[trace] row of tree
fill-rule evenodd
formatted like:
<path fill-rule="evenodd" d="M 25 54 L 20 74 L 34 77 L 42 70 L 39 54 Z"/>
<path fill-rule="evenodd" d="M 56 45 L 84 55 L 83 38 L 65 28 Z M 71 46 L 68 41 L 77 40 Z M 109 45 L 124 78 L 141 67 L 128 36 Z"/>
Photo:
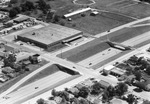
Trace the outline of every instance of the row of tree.
<path fill-rule="evenodd" d="M 35 9 L 39 9 L 40 10 L 45 14 L 47 14 L 47 10 L 48 12 L 51 8 L 49 4 L 45 4 L 47 3 L 43 0 L 39 0 L 35 3 L 38 5 L 33 5 L 35 4 L 31 1 L 26 0 L 28 1 L 23 2 L 25 3 L 20 4 L 19 8 L 18 6 L 16 7 L 12 7 L 12 8 L 9 12 L 9 17 L 12 18 L 16 16 L 18 14 L 22 12 L 31 11 Z M 10 3 L 13 1 L 14 2 L 12 3 L 17 2 L 12 0 Z"/>
<path fill-rule="evenodd" d="M 127 92 L 128 88 L 126 84 L 122 83 L 118 83 L 118 85 L 114 87 L 110 86 L 104 90 L 103 91 L 101 85 L 97 82 L 94 84 L 89 88 L 90 87 L 85 87 L 85 86 L 81 88 L 74 92 L 70 92 L 70 90 L 68 89 L 63 90 L 65 91 L 60 91 L 52 90 L 51 95 L 53 96 L 48 99 L 50 100 L 54 100 L 54 98 L 60 96 L 58 97 L 62 98 L 62 100 L 61 104 L 67 104 L 67 102 L 72 102 L 70 103 L 74 102 L 74 104 L 92 104 L 91 102 L 87 100 L 87 97 L 90 95 L 98 96 L 100 93 L 104 93 L 102 95 L 102 99 L 104 102 L 108 102 L 115 96 L 120 96 L 124 95 L 125 92 Z M 40 99 L 36 102 L 39 104 L 44 104 L 43 101 L 45 100 Z M 73 94 L 75 96 L 72 98 L 69 97 L 69 93 Z M 131 102 L 130 100 L 128 101 Z M 130 96 L 128 97 L 130 98 Z M 80 99 L 81 98 L 83 99 Z"/>
<path fill-rule="evenodd" d="M 139 0 L 141 1 L 150 3 L 150 0 Z"/>

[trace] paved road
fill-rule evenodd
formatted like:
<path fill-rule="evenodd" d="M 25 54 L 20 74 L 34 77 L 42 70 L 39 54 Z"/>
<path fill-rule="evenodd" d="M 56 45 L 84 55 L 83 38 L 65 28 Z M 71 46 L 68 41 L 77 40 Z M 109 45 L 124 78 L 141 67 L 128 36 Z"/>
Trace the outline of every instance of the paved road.
<path fill-rule="evenodd" d="M 93 77 L 98 76 L 98 73 L 93 71 L 92 69 L 89 69 L 77 64 L 70 62 L 66 60 L 61 59 L 51 55 L 52 54 L 46 54 L 48 53 L 44 54 L 42 52 L 42 56 L 54 62 L 64 66 L 73 70 L 77 70 L 78 71 L 83 75 L 90 77 Z M 21 84 L 29 78 L 34 75 L 40 71 L 44 69 L 43 67 L 39 69 L 33 73 L 32 73 L 28 76 L 24 78 L 16 84 L 9 89 L 11 90 L 8 90 L 2 94 L 1 93 L 0 97 L 2 97 L 7 94 L 14 90 L 16 87 L 17 89 L 17 86 Z M 123 26 L 121 26 L 117 28 L 111 30 L 110 32 L 116 31 L 127 26 L 127 27 L 136 23 L 141 22 L 147 20 L 149 20 L 150 18 L 150 17 L 149 17 L 142 19 L 135 22 L 129 23 L 131 24 L 127 24 Z M 95 37 L 101 37 L 103 35 L 109 34 L 107 33 L 109 32 L 104 32 L 106 33 L 96 35 Z M 126 58 L 128 56 L 127 54 Z M 132 54 L 134 53 L 129 53 Z M 8 104 L 10 103 L 5 103 Z M 104 77 L 103 78 L 104 80 Z"/>
<path fill-rule="evenodd" d="M 16 102 L 17 102 L 24 99 L 28 97 L 29 99 L 31 95 L 32 97 L 32 95 L 44 90 L 45 89 L 49 87 L 54 85 L 59 82 L 62 81 L 70 76 L 72 76 L 68 74 L 60 71 L 58 72 L 57 72 L 53 74 L 42 79 L 32 83 L 20 89 L 19 90 L 12 93 L 6 96 L 11 98 L 8 99 L 0 98 L 0 104 L 16 104 Z"/>
<path fill-rule="evenodd" d="M 31 77 L 35 75 L 46 68 L 47 67 L 53 64 L 51 63 L 49 63 L 47 64 L 33 72 L 22 79 L 12 86 L 6 91 L 0 94 L 0 98 L 6 95 L 14 90 L 23 83 L 27 80 L 31 78 Z"/>
<path fill-rule="evenodd" d="M 92 67 L 92 66 L 97 64 L 111 57 L 112 57 L 117 54 L 122 52 L 123 51 L 116 49 L 112 48 L 108 48 L 110 49 L 107 49 L 103 51 L 88 58 L 84 60 L 79 62 L 78 64 L 79 64 L 85 67 Z M 121 43 L 122 44 L 126 45 L 127 46 L 134 46 L 139 44 L 145 41 L 150 40 L 150 34 L 149 36 L 150 32 L 147 32 L 143 34 L 136 37 L 130 39 L 126 41 Z"/>

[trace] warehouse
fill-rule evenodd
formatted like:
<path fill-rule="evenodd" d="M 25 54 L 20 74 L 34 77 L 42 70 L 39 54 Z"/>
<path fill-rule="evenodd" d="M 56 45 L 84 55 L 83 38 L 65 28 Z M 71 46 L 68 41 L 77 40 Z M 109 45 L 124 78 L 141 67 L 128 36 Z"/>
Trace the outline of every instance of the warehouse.
<path fill-rule="evenodd" d="M 54 46 L 59 44 L 63 44 L 63 42 L 71 42 L 77 39 L 82 38 L 83 34 L 84 33 L 78 30 L 73 29 L 66 27 L 55 24 L 49 23 L 51 24 L 47 26 L 36 30 L 34 30 L 30 32 L 23 34 L 17 36 L 17 39 L 22 41 L 24 42 L 28 42 L 45 49 L 47 49 Z"/>

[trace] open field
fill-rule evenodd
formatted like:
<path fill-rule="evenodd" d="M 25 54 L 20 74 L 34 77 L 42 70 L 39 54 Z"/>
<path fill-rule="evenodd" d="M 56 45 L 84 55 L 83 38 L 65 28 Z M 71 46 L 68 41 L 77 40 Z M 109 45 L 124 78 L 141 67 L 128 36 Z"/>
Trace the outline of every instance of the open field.
<path fill-rule="evenodd" d="M 79 16 L 78 18 L 74 19 L 70 22 L 69 21 L 65 21 L 65 26 L 66 26 L 77 29 L 90 34 L 95 35 L 97 34 L 111 29 L 124 24 L 129 22 L 125 17 L 124 19 L 117 15 L 113 15 L 113 17 L 111 14 L 107 13 L 103 13 L 101 14 L 100 14 L 96 16 L 90 16 L 90 14 L 86 14 L 86 16 L 84 17 Z M 71 26 L 74 24 L 75 24 L 75 26 Z"/>
<path fill-rule="evenodd" d="M 95 0 L 96 2 L 97 3 L 91 6 L 99 9 L 100 9 L 112 11 L 118 13 L 124 14 L 128 16 L 139 18 L 143 18 L 149 16 L 150 16 L 150 5 L 145 4 L 141 3 L 138 3 L 134 1 L 130 0 L 118 0 L 120 1 L 116 0 Z"/>
<path fill-rule="evenodd" d="M 108 44 L 103 42 L 103 41 L 107 39 L 107 36 L 102 36 L 104 37 L 101 37 L 90 42 L 73 49 L 65 52 L 56 56 L 61 57 L 74 62 L 78 62 L 83 60 L 89 57 L 106 49 L 110 47 L 109 46 Z M 129 39 L 142 34 L 149 31 L 150 30 L 150 26 L 143 26 L 141 27 L 128 28 L 124 28 L 120 30 L 109 34 L 108 36 L 111 41 L 119 42 L 120 43 L 125 41 Z"/>
<path fill-rule="evenodd" d="M 60 20 L 60 25 L 62 22 L 66 25 L 65 26 L 77 29 L 90 34 L 94 35 L 111 29 L 124 24 L 135 20 L 131 18 L 118 13 L 112 13 L 114 12 L 109 13 L 109 11 L 107 12 L 101 12 L 96 16 L 90 16 L 90 13 L 83 13 L 87 16 L 82 17 L 82 16 L 73 17 L 72 21 L 68 21 L 63 19 Z M 73 1 L 73 0 L 72 1 L 72 2 L 67 0 L 59 0 L 61 1 L 55 0 L 57 1 L 51 1 L 52 8 L 56 10 L 56 14 L 59 14 L 57 15 L 62 16 L 70 12 L 84 7 L 85 8 L 86 6 L 81 5 L 81 6 L 73 4 Z M 60 4 L 62 4 L 58 6 L 60 7 L 55 6 L 59 4 Z M 116 0 L 113 1 L 116 2 Z M 65 5 L 64 3 L 65 1 Z M 96 3 L 97 5 L 97 2 Z"/>
<path fill-rule="evenodd" d="M 76 51 L 75 49 L 70 50 L 71 52 L 67 53 L 66 51 L 66 53 L 62 53 L 62 55 L 61 56 L 59 55 L 60 58 L 62 56 L 64 58 L 65 58 L 70 61 L 77 62 L 78 62 L 87 58 L 88 57 L 89 57 L 106 49 L 109 48 L 109 45 L 106 43 L 100 41 L 99 44 L 97 41 L 96 45 L 94 42 L 92 45 L 92 42 L 90 47 L 87 47 L 85 44 L 85 47 L 83 46 L 79 47 Z M 83 50 L 80 48 L 84 48 Z M 77 51 L 78 49 L 78 53 L 76 53 Z M 69 53 L 70 53 L 72 54 L 70 55 Z"/>
<path fill-rule="evenodd" d="M 26 73 L 22 74 L 19 76 L 9 81 L 5 82 L 3 86 L 0 87 L 0 93 L 4 92 L 5 91 L 13 85 L 26 76 L 40 67 L 46 64 L 48 62 L 44 60 L 44 61 L 41 62 L 39 66 L 39 64 L 34 65 L 30 65 L 29 68 L 33 69 L 28 72 L 24 72 Z"/>

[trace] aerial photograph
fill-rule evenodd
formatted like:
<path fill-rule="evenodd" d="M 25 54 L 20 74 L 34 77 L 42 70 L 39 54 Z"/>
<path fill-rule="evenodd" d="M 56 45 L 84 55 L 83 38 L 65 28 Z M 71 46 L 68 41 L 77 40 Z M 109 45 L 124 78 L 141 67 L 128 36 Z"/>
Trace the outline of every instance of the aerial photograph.
<path fill-rule="evenodd" d="M 0 104 L 150 104 L 150 0 L 0 0 Z"/>

